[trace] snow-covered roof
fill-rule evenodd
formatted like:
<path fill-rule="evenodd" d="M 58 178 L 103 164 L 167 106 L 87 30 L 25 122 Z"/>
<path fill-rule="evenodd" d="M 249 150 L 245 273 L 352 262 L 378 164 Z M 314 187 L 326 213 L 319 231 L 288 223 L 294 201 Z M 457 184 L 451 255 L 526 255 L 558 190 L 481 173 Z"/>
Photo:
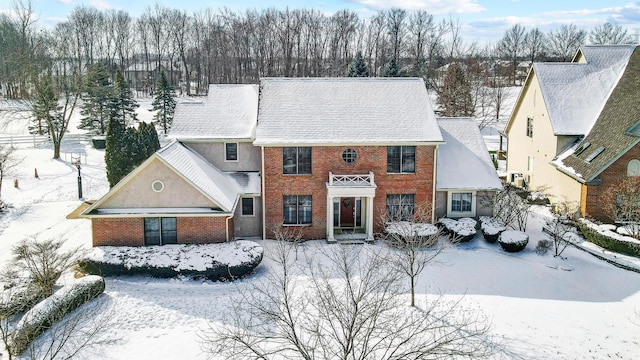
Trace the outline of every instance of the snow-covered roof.
<path fill-rule="evenodd" d="M 442 142 L 442 137 L 423 80 L 418 78 L 266 78 L 261 81 L 261 90 L 257 130 L 254 144 L 268 146 L 272 145 L 305 144 L 313 145 L 352 144 L 372 145 L 402 143 L 424 144 Z"/>
<path fill-rule="evenodd" d="M 436 186 L 437 190 L 484 190 L 501 189 L 502 185 L 493 164 L 477 124 L 473 118 L 438 118 L 438 122 L 444 138 L 445 144 L 439 146 L 437 156 L 437 179 Z"/>
<path fill-rule="evenodd" d="M 213 84 L 209 87 L 208 96 L 196 99 L 191 99 L 179 102 L 176 106 L 172 127 L 168 135 L 169 138 L 182 139 L 253 139 L 257 119 L 258 99 L 258 85 L 218 84 Z"/>
<path fill-rule="evenodd" d="M 612 45 L 610 46 L 584 46 L 580 49 L 582 56 L 581 60 L 587 62 L 555 63 L 534 63 L 533 68 L 540 85 L 543 99 L 546 105 L 555 135 L 584 135 L 589 132 L 603 107 L 610 93 L 618 81 L 624 70 L 635 47 L 631 45 Z"/>

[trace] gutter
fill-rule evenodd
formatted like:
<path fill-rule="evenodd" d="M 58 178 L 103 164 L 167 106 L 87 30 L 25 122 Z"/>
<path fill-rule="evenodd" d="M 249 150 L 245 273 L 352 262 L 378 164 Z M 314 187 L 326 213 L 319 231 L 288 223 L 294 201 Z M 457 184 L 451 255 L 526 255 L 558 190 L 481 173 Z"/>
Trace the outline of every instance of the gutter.
<path fill-rule="evenodd" d="M 265 175 L 264 177 L 265 161 L 264 146 L 261 146 L 261 189 L 260 194 L 261 192 L 262 215 L 262 238 L 266 240 L 266 213 L 265 190 Z"/>
<path fill-rule="evenodd" d="M 433 171 L 432 192 L 432 208 L 431 223 L 435 223 L 436 192 L 437 180 L 437 156 L 438 144 L 436 144 L 434 148 L 434 158 Z"/>

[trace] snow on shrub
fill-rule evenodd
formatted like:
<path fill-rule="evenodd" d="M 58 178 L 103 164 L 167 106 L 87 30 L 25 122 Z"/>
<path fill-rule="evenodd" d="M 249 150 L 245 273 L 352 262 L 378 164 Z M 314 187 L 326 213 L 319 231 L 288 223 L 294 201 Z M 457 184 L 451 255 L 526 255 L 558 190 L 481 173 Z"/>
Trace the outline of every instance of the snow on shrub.
<path fill-rule="evenodd" d="M 586 239 L 590 242 L 609 250 L 633 256 L 640 256 L 640 240 L 634 238 L 629 236 L 622 235 L 616 232 L 616 226 L 609 224 L 599 225 L 591 222 L 585 219 L 579 219 L 578 224 L 578 228 Z"/>
<path fill-rule="evenodd" d="M 393 222 L 387 223 L 385 227 L 385 231 L 387 234 L 400 236 L 405 237 L 409 237 L 414 236 L 423 237 L 432 236 L 437 234 L 439 230 L 435 225 L 426 223 L 417 223 L 406 221 L 401 221 L 397 222 Z"/>
<path fill-rule="evenodd" d="M 518 252 L 524 249 L 528 242 L 529 238 L 527 234 L 521 231 L 513 230 L 504 230 L 500 235 L 498 241 L 503 249 L 508 252 Z"/>
<path fill-rule="evenodd" d="M 492 217 L 484 216 L 480 216 L 481 229 L 484 237 L 488 242 L 492 243 L 496 242 L 500 234 L 501 233 L 506 230 L 506 226 L 500 219 Z"/>
<path fill-rule="evenodd" d="M 26 350 L 32 341 L 67 314 L 86 302 L 90 301 L 104 292 L 105 286 L 104 280 L 101 276 L 89 275 L 76 280 L 71 284 L 65 286 L 47 298 L 37 304 L 30 310 L 26 312 L 17 324 L 11 340 L 12 351 L 16 354 L 20 354 Z"/>
<path fill-rule="evenodd" d="M 475 236 L 476 232 L 476 227 L 477 223 L 474 219 L 468 218 L 463 218 L 456 220 L 448 218 L 442 218 L 438 221 L 440 225 L 445 228 L 448 234 L 453 237 L 459 239 L 460 242 L 468 242 Z"/>
<path fill-rule="evenodd" d="M 108 246 L 96 247 L 92 249 L 86 259 L 80 262 L 80 267 L 86 272 L 105 276 L 122 275 L 133 275 L 140 274 L 163 278 L 175 277 L 181 275 L 196 278 L 204 278 L 215 281 L 238 278 L 250 274 L 261 261 L 263 256 L 263 248 L 257 243 L 244 240 L 233 241 L 233 242 L 214 244 L 182 244 L 158 246 L 132 247 L 122 247 Z"/>

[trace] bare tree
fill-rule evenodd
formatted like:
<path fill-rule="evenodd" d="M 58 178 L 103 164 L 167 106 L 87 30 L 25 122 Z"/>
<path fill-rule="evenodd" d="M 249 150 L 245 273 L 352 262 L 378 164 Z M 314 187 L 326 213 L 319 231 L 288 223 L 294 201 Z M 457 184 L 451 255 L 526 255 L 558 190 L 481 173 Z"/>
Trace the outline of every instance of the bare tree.
<path fill-rule="evenodd" d="M 611 221 L 615 221 L 627 224 L 628 232 L 631 236 L 640 239 L 640 176 L 628 176 L 619 185 L 607 187 L 602 196 L 602 203 L 603 209 L 606 213 Z"/>
<path fill-rule="evenodd" d="M 524 42 L 524 56 L 532 63 L 543 58 L 546 53 L 546 39 L 544 34 L 537 28 L 533 28 L 525 35 Z"/>
<path fill-rule="evenodd" d="M 562 257 L 562 254 L 567 247 L 567 246 L 571 244 L 571 239 L 568 235 L 575 229 L 571 224 L 570 221 L 575 219 L 575 217 L 578 211 L 578 207 L 574 202 L 564 201 L 554 204 L 553 212 L 555 216 L 551 218 L 546 219 L 545 224 L 545 232 L 550 235 L 554 248 L 554 257 Z"/>
<path fill-rule="evenodd" d="M 576 52 L 580 45 L 585 44 L 586 32 L 577 28 L 575 24 L 571 24 L 569 25 L 563 25 L 555 31 L 550 31 L 547 36 L 549 52 L 550 56 L 557 58 L 563 62 L 570 61 Z"/>
<path fill-rule="evenodd" d="M 620 25 L 607 22 L 603 24 L 598 26 L 590 31 L 589 37 L 591 44 L 596 45 L 605 45 L 628 44 L 633 44 L 633 39 L 627 35 L 627 30 L 624 30 Z"/>
<path fill-rule="evenodd" d="M 503 184 L 503 189 L 499 191 L 493 196 L 481 197 L 480 202 L 487 206 L 493 206 L 494 212 L 494 216 L 502 221 L 506 226 L 518 231 L 525 231 L 527 224 L 531 206 L 522 191 L 510 184 Z"/>
<path fill-rule="evenodd" d="M 515 85 L 519 59 L 523 56 L 525 45 L 525 28 L 518 24 L 516 24 L 506 31 L 504 35 L 497 45 L 497 50 L 501 56 L 507 59 L 511 62 L 512 78 L 512 84 Z"/>
<path fill-rule="evenodd" d="M 242 292 L 242 297 L 233 301 L 229 326 L 212 327 L 203 337 L 203 351 L 235 359 L 243 358 L 364 359 L 371 358 L 384 359 L 474 357 L 488 357 L 494 350 L 486 322 L 476 314 L 456 312 L 458 304 L 439 299 L 422 308 L 404 306 L 399 273 L 391 270 L 387 257 L 377 249 L 361 248 L 328 247 L 325 253 L 307 254 L 307 266 L 299 267 L 293 262 L 292 247 L 286 243 L 278 242 L 269 256 L 275 266 L 265 276 L 264 281 L 256 281 Z"/>
<path fill-rule="evenodd" d="M 0 212 L 4 209 L 5 205 L 2 199 L 1 195 L 2 183 L 5 177 L 12 174 L 13 169 L 18 165 L 18 162 L 14 155 L 14 149 L 0 144 Z"/>

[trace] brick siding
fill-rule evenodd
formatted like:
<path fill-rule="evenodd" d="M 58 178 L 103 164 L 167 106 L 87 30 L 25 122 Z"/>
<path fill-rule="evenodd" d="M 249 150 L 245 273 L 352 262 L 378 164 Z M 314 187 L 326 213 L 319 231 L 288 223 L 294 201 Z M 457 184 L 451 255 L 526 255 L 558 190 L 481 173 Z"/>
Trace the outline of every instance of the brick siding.
<path fill-rule="evenodd" d="M 588 217 L 601 221 L 609 222 L 613 219 L 603 209 L 603 195 L 607 189 L 618 186 L 627 176 L 627 166 L 630 160 L 635 159 L 640 159 L 640 144 L 634 147 L 617 160 L 597 177 L 603 182 L 598 185 L 588 185 L 583 190 L 585 203 L 580 205 L 584 210 L 582 215 Z"/>
<path fill-rule="evenodd" d="M 264 170 L 265 186 L 264 193 L 266 206 L 265 217 L 267 229 L 283 222 L 283 195 L 312 195 L 312 225 L 303 227 L 304 237 L 308 239 L 322 239 L 326 238 L 327 190 L 326 185 L 330 171 L 339 175 L 358 174 L 368 174 L 371 170 L 375 175 L 374 180 L 377 186 L 374 202 L 374 231 L 380 231 L 382 218 L 386 208 L 386 194 L 415 194 L 416 205 L 425 202 L 431 204 L 434 184 L 433 174 L 434 146 L 416 146 L 416 174 L 387 174 L 387 146 L 325 146 L 312 148 L 312 175 L 282 175 L 282 147 L 264 147 Z M 353 148 L 357 153 L 357 160 L 350 165 L 342 160 L 342 152 L 348 148 Z M 267 236 L 272 238 L 273 234 L 268 231 Z"/>
<path fill-rule="evenodd" d="M 142 217 L 134 218 L 92 218 L 93 246 L 144 246 L 144 221 Z M 195 244 L 216 243 L 226 241 L 226 217 L 178 217 L 176 222 L 178 242 L 182 244 Z M 229 220 L 230 234 L 231 239 L 233 236 L 233 219 Z"/>

